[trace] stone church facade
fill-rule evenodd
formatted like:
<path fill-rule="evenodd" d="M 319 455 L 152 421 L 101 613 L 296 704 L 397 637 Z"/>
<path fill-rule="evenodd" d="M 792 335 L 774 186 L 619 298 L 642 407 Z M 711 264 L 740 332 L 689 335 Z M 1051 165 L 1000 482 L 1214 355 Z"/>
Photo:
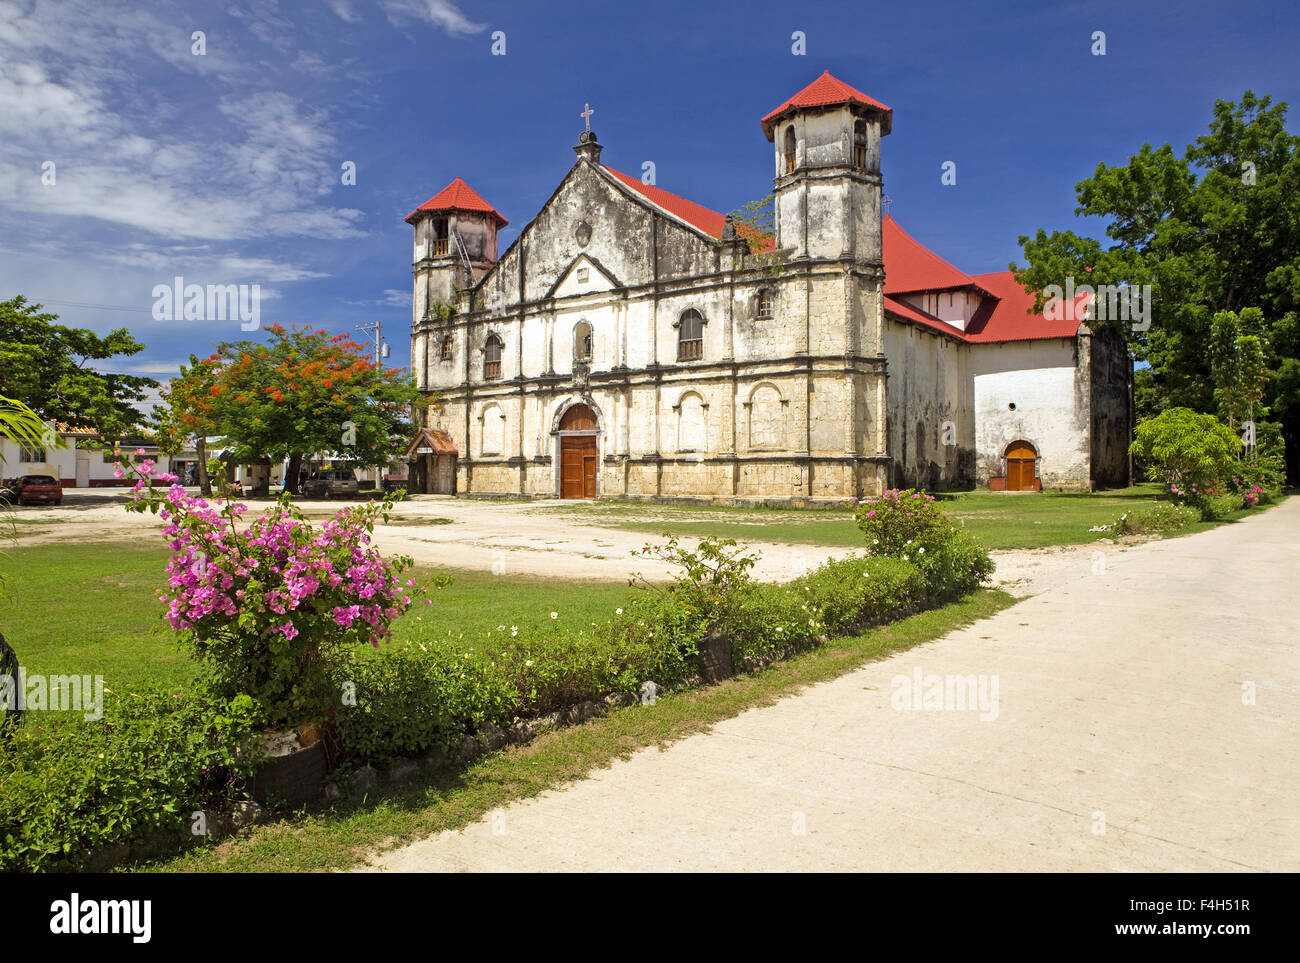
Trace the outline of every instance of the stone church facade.
<path fill-rule="evenodd" d="M 891 486 L 1085 488 L 1126 483 L 1132 367 L 1122 338 L 1027 313 L 1033 301 L 1005 274 L 967 276 L 915 242 L 881 211 L 880 142 L 892 127 L 892 110 L 826 73 L 761 120 L 774 155 L 774 237 L 760 239 L 725 216 L 603 165 L 595 133 L 582 133 L 574 166 L 513 244 L 498 256 L 497 232 L 507 221 L 459 177 L 408 217 L 415 230 L 412 368 L 429 403 L 416 413 L 421 429 L 409 448 L 412 490 L 556 497 L 688 498 L 812 503 L 876 494 Z"/>

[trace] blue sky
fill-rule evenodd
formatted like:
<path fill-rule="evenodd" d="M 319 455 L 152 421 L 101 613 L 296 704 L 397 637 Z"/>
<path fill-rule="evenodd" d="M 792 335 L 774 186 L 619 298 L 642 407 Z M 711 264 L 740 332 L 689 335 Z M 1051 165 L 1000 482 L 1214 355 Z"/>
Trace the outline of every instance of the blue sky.
<path fill-rule="evenodd" d="M 1101 232 L 1074 217 L 1074 185 L 1101 162 L 1122 163 L 1146 141 L 1182 147 L 1205 130 L 1215 98 L 1237 99 L 1246 88 L 1296 104 L 1300 7 L 1290 2 L 882 3 L 538 3 L 425 0 L 236 0 L 232 3 L 98 0 L 0 0 L 0 299 L 19 293 L 44 303 L 67 323 L 102 331 L 125 324 L 149 349 L 114 368 L 166 379 L 190 353 L 207 354 L 218 341 L 250 337 L 235 323 L 154 321 L 152 289 L 180 274 L 188 283 L 262 285 L 262 322 L 311 323 L 337 331 L 381 319 L 397 366 L 409 359 L 411 229 L 402 218 L 458 175 L 510 219 L 501 249 L 515 239 L 569 169 L 587 101 L 608 165 L 635 174 L 653 160 L 659 186 L 724 212 L 770 191 L 772 159 L 758 119 L 826 70 L 894 108 L 893 133 L 883 141 L 884 184 L 895 217 L 908 232 L 969 273 L 1000 270 L 1021 256 L 1016 237 L 1042 227 Z M 957 186 L 941 185 L 941 164 L 957 164 Z M 341 165 L 356 163 L 356 186 L 341 184 Z M 1106 56 L 1090 52 L 1097 30 L 1106 33 Z M 794 31 L 805 33 L 806 54 L 792 53 Z M 494 32 L 505 34 L 505 56 L 492 54 Z M 194 54 L 193 32 L 204 32 L 205 54 Z M 53 161 L 54 184 L 42 183 L 43 164 Z"/>

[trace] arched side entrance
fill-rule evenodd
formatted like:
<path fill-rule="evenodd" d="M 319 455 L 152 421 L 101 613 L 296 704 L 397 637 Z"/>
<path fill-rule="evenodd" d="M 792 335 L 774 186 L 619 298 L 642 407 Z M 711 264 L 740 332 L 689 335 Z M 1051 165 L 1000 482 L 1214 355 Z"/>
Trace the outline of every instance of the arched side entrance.
<path fill-rule="evenodd" d="M 1005 452 L 1006 468 L 1006 491 L 1037 491 L 1036 472 L 1037 452 L 1033 445 L 1023 441 L 1010 443 Z"/>
<path fill-rule="evenodd" d="M 599 431 L 598 419 L 592 408 L 584 404 L 575 404 L 566 410 L 559 423 L 560 477 L 560 496 L 565 499 L 595 498 L 598 458 L 598 447 L 597 442 Z"/>

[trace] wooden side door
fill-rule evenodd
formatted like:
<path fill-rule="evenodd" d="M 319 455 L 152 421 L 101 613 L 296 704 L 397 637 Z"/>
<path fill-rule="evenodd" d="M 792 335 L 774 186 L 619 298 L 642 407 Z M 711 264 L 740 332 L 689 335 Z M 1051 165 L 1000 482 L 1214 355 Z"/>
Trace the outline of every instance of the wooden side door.
<path fill-rule="evenodd" d="M 437 471 L 436 492 L 440 494 L 452 494 L 454 485 L 454 470 L 455 456 L 447 455 L 439 455 L 437 459 Z"/>
<path fill-rule="evenodd" d="M 1029 443 L 1020 442 L 1012 445 L 1006 452 L 1007 468 L 1007 491 L 1031 491 L 1035 489 L 1035 479 L 1036 451 Z"/>
<path fill-rule="evenodd" d="M 584 453 L 583 460 L 583 485 L 585 498 L 596 498 L 596 471 L 597 459 L 595 453 L 594 439 L 591 439 L 592 444 L 590 453 Z"/>

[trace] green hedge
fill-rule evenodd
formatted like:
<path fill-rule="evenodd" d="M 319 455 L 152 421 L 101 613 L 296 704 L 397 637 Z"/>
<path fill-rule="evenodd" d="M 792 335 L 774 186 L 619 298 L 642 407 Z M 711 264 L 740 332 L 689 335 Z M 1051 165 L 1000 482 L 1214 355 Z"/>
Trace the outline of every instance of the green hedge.
<path fill-rule="evenodd" d="M 1177 531 L 1187 527 L 1201 520 L 1202 514 L 1200 509 L 1190 506 L 1181 506 L 1168 502 L 1162 502 L 1150 507 L 1131 510 L 1120 516 L 1111 528 L 1117 534 L 1145 534 Z"/>
<path fill-rule="evenodd" d="M 244 746 L 255 725 L 254 704 L 247 696 L 229 703 L 197 694 L 150 691 L 107 699 L 102 719 L 92 722 L 76 719 L 52 721 L 30 712 L 0 748 L 0 871 L 34 871 L 79 867 L 94 849 L 109 844 L 135 839 L 152 831 L 185 829 L 194 811 L 226 807 L 235 797 L 237 784 L 255 761 Z"/>
<path fill-rule="evenodd" d="M 729 639 L 733 661 L 738 670 L 747 658 L 761 661 L 818 645 L 829 635 L 845 634 L 898 617 L 974 588 L 986 575 L 986 555 L 971 555 L 972 540 L 962 532 L 950 553 L 936 547 L 929 568 L 896 558 L 855 556 L 831 562 L 788 584 L 743 583 L 715 612 L 700 611 L 685 597 L 649 593 L 631 601 L 617 617 L 586 629 L 526 639 L 501 631 L 478 643 L 445 640 L 406 645 L 351 664 L 346 681 L 355 683 L 356 705 L 340 711 L 337 720 L 341 744 L 348 757 L 380 764 L 432 749 L 452 750 L 466 737 L 490 725 L 505 726 L 517 716 L 537 715 L 616 692 L 635 693 L 647 679 L 667 686 L 697 676 L 697 644 L 715 621 Z M 936 593 L 933 580 L 943 574 L 953 579 L 950 590 Z"/>

